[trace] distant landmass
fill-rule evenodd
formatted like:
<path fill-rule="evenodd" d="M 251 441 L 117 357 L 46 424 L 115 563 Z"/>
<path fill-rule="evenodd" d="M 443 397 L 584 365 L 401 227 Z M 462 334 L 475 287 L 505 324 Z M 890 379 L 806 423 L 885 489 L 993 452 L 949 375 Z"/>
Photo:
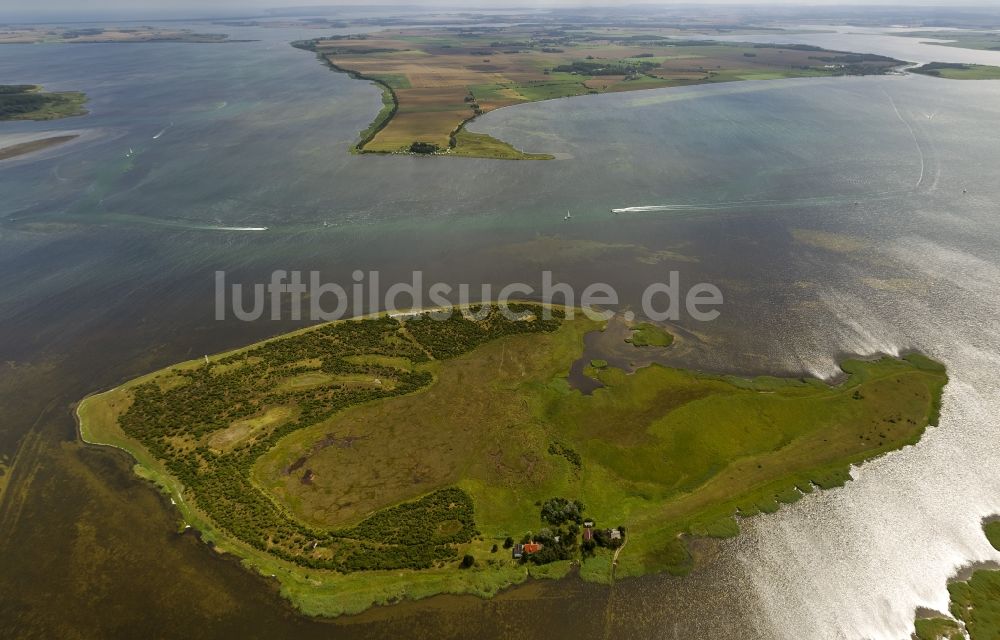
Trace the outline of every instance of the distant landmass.
<path fill-rule="evenodd" d="M 43 25 L 18 25 L 5 28 L 0 34 L 0 44 L 45 44 L 143 42 L 175 42 L 208 43 L 237 42 L 229 39 L 228 35 L 216 33 L 197 33 L 187 29 L 166 28 L 148 26 L 132 27 L 119 26 Z"/>
<path fill-rule="evenodd" d="M 464 125 L 477 116 L 508 105 L 579 95 L 746 80 L 887 73 L 904 63 L 886 56 L 832 51 L 805 45 L 780 45 L 694 40 L 675 29 L 628 27 L 566 27 L 538 26 L 401 29 L 361 35 L 336 36 L 292 43 L 297 47 L 315 52 L 334 69 L 376 83 L 383 89 L 383 108 L 353 149 L 358 152 L 432 154 L 508 159 L 549 159 L 552 155 L 522 152 L 504 141 L 467 131 Z"/>

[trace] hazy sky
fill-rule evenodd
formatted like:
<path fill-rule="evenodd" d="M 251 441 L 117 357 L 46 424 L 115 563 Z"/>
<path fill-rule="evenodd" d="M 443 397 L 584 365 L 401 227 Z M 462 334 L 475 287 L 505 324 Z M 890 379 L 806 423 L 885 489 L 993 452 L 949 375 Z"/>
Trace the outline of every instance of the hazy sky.
<path fill-rule="evenodd" d="M 0 0 L 0 19 L 33 15 L 70 16 L 78 19 L 92 14 L 95 19 L 109 16 L 128 17 L 230 15 L 255 15 L 267 8 L 350 5 L 384 5 L 433 8 L 440 7 L 475 9 L 586 6 L 616 6 L 642 4 L 679 5 L 713 4 L 791 6 L 796 5 L 853 5 L 923 7 L 938 6 L 997 7 L 997 0 L 962 0 L 958 3 L 947 0 L 822 0 L 678 0 L 340 0 L 212 0 L 84 0 Z"/>

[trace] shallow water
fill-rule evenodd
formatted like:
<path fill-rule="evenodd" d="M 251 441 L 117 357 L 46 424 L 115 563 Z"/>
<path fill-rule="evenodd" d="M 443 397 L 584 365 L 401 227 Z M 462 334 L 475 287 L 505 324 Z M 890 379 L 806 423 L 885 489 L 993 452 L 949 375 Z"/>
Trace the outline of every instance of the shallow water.
<path fill-rule="evenodd" d="M 84 130 L 85 139 L 0 165 L 0 399 L 7 417 L 0 428 L 0 453 L 19 455 L 0 519 L 5 570 L 0 583 L 0 624 L 25 632 L 110 634 L 155 629 L 196 637 L 210 632 L 327 635 L 330 626 L 294 615 L 264 579 L 248 574 L 189 537 L 173 534 L 174 512 L 150 488 L 130 476 L 124 455 L 75 444 L 70 402 L 148 370 L 287 330 L 293 321 L 214 322 L 213 271 L 226 268 L 233 282 L 263 282 L 274 269 L 316 269 L 344 283 L 353 269 L 379 269 L 386 283 L 423 268 L 426 282 L 539 283 L 542 268 L 577 286 L 608 281 L 634 309 L 644 287 L 677 269 L 684 283 L 715 282 L 725 294 L 724 314 L 712 324 L 681 319 L 673 362 L 702 369 L 835 376 L 840 355 L 921 349 L 948 364 L 951 376 L 941 422 L 920 444 L 863 466 L 846 488 L 809 496 L 775 515 L 750 520 L 737 540 L 704 545 L 705 569 L 688 579 L 653 577 L 620 583 L 613 591 L 574 582 L 536 584 L 489 602 L 451 597 L 385 609 L 335 624 L 341 633 L 364 638 L 401 630 L 416 638 L 591 633 L 633 637 L 904 638 L 917 606 L 946 609 L 945 579 L 966 562 L 1000 559 L 979 531 L 979 517 L 1000 510 L 998 329 L 1000 164 L 1000 82 L 955 82 L 916 76 L 754 82 L 558 100 L 490 113 L 474 125 L 530 151 L 556 152 L 562 160 L 540 163 L 349 155 L 346 149 L 379 107 L 378 90 L 328 70 L 286 41 L 316 34 L 255 29 L 262 42 L 219 45 L 87 45 L 0 48 L 0 74 L 8 81 L 84 90 L 91 96 L 91 116 L 48 123 L 3 123 L 0 138 L 42 131 Z M 843 50 L 854 40 L 823 42 Z M 941 60 L 962 50 L 941 47 Z M 613 216 L 611 208 L 643 208 Z"/>

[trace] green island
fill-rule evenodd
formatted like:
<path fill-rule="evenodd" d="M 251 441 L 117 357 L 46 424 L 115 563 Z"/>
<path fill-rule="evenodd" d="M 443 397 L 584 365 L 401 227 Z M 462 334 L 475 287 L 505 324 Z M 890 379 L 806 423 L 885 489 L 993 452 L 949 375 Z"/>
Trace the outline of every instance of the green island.
<path fill-rule="evenodd" d="M 894 35 L 921 39 L 927 44 L 959 48 L 1000 51 L 1000 33 L 987 31 L 957 30 L 945 30 L 943 31 L 920 31 L 900 33 Z"/>
<path fill-rule="evenodd" d="M 938 616 L 915 620 L 914 640 L 961 640 L 967 637 L 973 640 L 994 640 L 1000 637 L 1000 570 L 984 569 L 976 569 L 968 580 L 957 580 L 948 584 L 951 603 L 949 609 L 954 619 Z M 1000 519 L 995 517 L 987 520 L 983 526 L 986 537 L 995 549 L 1000 550 Z M 963 628 L 968 635 L 963 634 Z"/>
<path fill-rule="evenodd" d="M 0 85 L 0 120 L 51 120 L 87 114 L 83 106 L 88 98 L 82 92 L 44 92 L 39 85 Z"/>
<path fill-rule="evenodd" d="M 673 343 L 674 338 L 672 334 L 660 327 L 651 323 L 641 323 L 632 330 L 631 336 L 625 340 L 637 347 L 651 346 L 660 347 L 666 347 Z"/>
<path fill-rule="evenodd" d="M 501 27 L 476 26 L 392 29 L 374 33 L 337 36 L 294 42 L 293 46 L 313 52 L 333 69 L 376 84 L 382 89 L 382 109 L 354 146 L 353 152 L 399 153 L 527 160 L 552 159 L 550 154 L 525 152 L 491 136 L 467 131 L 466 124 L 480 115 L 505 106 L 579 95 L 746 80 L 884 74 L 904 63 L 885 56 L 826 50 L 808 45 L 784 45 L 694 40 L 672 28 L 615 27 L 595 28 L 574 25 L 529 24 Z"/>
<path fill-rule="evenodd" d="M 927 425 L 936 424 L 947 374 L 941 365 L 919 354 L 842 362 L 843 380 L 833 385 L 817 379 L 715 375 L 654 364 L 630 374 L 612 366 L 584 368 L 604 385 L 588 395 L 570 386 L 568 370 L 585 355 L 584 336 L 606 325 L 560 307 L 523 303 L 509 305 L 516 318 L 479 306 L 400 316 L 374 316 L 316 326 L 233 351 L 175 365 L 82 400 L 76 412 L 84 441 L 118 447 L 134 456 L 136 473 L 158 484 L 205 541 L 240 558 L 247 567 L 278 580 L 282 594 L 306 614 L 334 616 L 394 602 L 445 593 L 467 593 L 487 597 L 530 578 L 561 578 L 575 568 L 583 580 L 602 583 L 657 572 L 685 574 L 698 564 L 689 544 L 694 537 L 732 537 L 740 531 L 737 518 L 769 513 L 815 489 L 842 486 L 850 477 L 850 466 L 918 441 Z"/>
<path fill-rule="evenodd" d="M 1000 79 L 1000 67 L 986 65 L 954 63 L 933 62 L 911 69 L 912 72 L 948 79 L 963 80 L 991 80 Z"/>

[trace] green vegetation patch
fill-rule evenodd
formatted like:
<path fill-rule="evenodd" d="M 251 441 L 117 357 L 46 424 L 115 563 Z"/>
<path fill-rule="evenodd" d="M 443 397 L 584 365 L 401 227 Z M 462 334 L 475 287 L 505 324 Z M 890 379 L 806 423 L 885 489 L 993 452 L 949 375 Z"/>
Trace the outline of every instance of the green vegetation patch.
<path fill-rule="evenodd" d="M 1000 520 L 993 520 L 986 523 L 983 528 L 986 536 L 991 544 L 995 549 L 1000 550 Z"/>
<path fill-rule="evenodd" d="M 911 70 L 916 73 L 949 79 L 962 80 L 993 80 L 1000 79 L 1000 67 L 985 65 L 954 63 L 931 62 Z"/>
<path fill-rule="evenodd" d="M 950 583 L 948 587 L 951 599 L 951 614 L 963 622 L 971 640 L 993 640 L 1000 637 L 1000 571 L 977 570 L 968 581 Z"/>
<path fill-rule="evenodd" d="M 376 80 L 394 89 L 405 89 L 411 87 L 409 80 L 405 74 L 379 74 L 371 76 Z"/>
<path fill-rule="evenodd" d="M 672 344 L 674 339 L 673 335 L 664 329 L 653 324 L 649 323 L 642 323 L 635 328 L 630 336 L 627 340 L 637 347 L 651 346 L 660 347 L 666 347 Z"/>
<path fill-rule="evenodd" d="M 0 120 L 50 120 L 86 114 L 87 112 L 83 107 L 87 99 L 84 93 L 76 92 L 43 92 L 37 85 L 0 85 Z"/>
<path fill-rule="evenodd" d="M 458 156 L 499 159 L 510 160 L 549 160 L 555 157 L 551 155 L 522 152 L 511 145 L 486 134 L 469 132 L 463 126 L 454 136 L 454 146 L 448 153 Z"/>
<path fill-rule="evenodd" d="M 962 640 L 964 636 L 958 623 L 952 619 L 939 617 L 917 619 L 915 622 L 915 636 L 916 640 Z"/>

